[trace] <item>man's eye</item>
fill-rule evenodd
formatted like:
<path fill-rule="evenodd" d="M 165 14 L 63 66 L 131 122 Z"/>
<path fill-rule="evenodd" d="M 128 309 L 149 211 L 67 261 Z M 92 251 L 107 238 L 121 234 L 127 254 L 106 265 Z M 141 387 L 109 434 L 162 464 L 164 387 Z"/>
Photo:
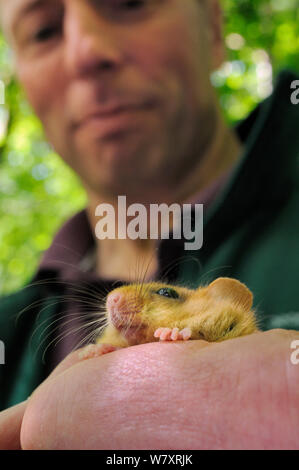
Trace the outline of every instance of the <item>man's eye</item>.
<path fill-rule="evenodd" d="M 97 0 L 90 0 L 94 1 L 95 5 L 106 15 L 113 20 L 120 21 L 134 21 L 141 20 L 154 11 L 160 4 L 161 0 L 101 0 L 101 3 Z"/>
<path fill-rule="evenodd" d="M 137 9 L 143 7 L 146 3 L 146 1 L 144 0 L 124 0 L 126 1 L 121 1 L 119 2 L 119 6 L 125 9 Z"/>
<path fill-rule="evenodd" d="M 147 10 L 147 7 L 149 7 L 153 4 L 153 0 L 107 0 L 106 8 L 111 11 L 112 14 L 113 10 L 116 14 L 118 12 L 123 14 L 127 14 L 136 12 L 137 13 L 142 12 Z"/>
<path fill-rule="evenodd" d="M 55 26 L 49 26 L 41 29 L 34 35 L 34 41 L 39 42 L 45 42 L 51 39 L 59 33 L 59 27 Z"/>
<path fill-rule="evenodd" d="M 162 288 L 157 291 L 156 290 L 156 294 L 166 297 L 172 298 L 175 299 L 179 298 L 179 294 L 173 289 L 169 288 Z"/>

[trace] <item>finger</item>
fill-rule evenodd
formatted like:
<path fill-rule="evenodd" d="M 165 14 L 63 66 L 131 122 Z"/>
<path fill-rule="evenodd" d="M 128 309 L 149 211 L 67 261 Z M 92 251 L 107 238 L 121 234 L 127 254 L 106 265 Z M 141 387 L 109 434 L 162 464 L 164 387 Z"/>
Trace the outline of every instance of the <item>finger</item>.
<path fill-rule="evenodd" d="M 81 348 L 77 350 L 70 353 L 66 358 L 61 361 L 51 373 L 48 378 L 51 378 L 55 377 L 61 373 L 68 369 L 77 363 L 82 361 L 82 359 L 81 355 L 84 349 L 85 348 Z"/>
<path fill-rule="evenodd" d="M 91 344 L 83 348 L 78 354 L 80 359 L 82 360 L 86 360 L 92 358 L 98 357 L 115 351 L 121 348 L 112 345 L 110 344 L 102 343 L 104 344 Z"/>
<path fill-rule="evenodd" d="M 25 410 L 27 405 L 27 400 L 19 404 L 5 410 L 0 413 L 0 450 L 21 450 L 20 438 L 20 434 L 21 426 Z"/>

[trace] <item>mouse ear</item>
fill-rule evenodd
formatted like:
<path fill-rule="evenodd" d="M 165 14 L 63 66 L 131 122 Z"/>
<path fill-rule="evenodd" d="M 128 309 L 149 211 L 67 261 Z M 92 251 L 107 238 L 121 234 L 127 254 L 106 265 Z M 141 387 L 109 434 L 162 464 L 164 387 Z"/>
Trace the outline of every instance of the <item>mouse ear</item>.
<path fill-rule="evenodd" d="M 212 282 L 208 287 L 208 291 L 215 297 L 228 298 L 240 305 L 245 309 L 249 311 L 251 309 L 253 301 L 253 296 L 250 290 L 246 286 L 246 285 L 235 279 L 231 278 L 226 278 L 222 277 L 224 278 L 219 278 Z"/>

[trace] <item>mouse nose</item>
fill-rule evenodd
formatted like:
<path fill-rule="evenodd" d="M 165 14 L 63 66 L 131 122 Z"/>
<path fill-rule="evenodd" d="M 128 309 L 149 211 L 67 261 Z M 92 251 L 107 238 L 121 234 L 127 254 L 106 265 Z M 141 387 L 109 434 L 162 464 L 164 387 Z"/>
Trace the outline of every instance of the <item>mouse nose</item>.
<path fill-rule="evenodd" d="M 107 307 L 110 308 L 120 308 L 124 303 L 124 296 L 119 292 L 113 292 L 109 294 L 107 298 Z"/>
<path fill-rule="evenodd" d="M 109 303 L 113 304 L 117 304 L 120 300 L 121 298 L 121 294 L 117 292 L 115 293 L 111 293 L 108 298 L 109 302 Z"/>

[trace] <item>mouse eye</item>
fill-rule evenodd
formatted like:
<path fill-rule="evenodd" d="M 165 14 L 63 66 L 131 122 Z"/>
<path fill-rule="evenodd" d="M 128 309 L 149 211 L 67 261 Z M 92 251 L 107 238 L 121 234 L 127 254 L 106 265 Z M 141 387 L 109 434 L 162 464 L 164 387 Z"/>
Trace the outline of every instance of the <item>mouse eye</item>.
<path fill-rule="evenodd" d="M 230 332 L 234 329 L 237 324 L 238 323 L 235 322 L 231 323 L 231 324 L 228 329 L 227 329 L 225 334 L 226 334 Z"/>
<path fill-rule="evenodd" d="M 175 299 L 179 298 L 179 294 L 173 289 L 169 288 L 162 288 L 157 291 L 156 290 L 156 294 L 166 297 L 172 298 Z"/>

